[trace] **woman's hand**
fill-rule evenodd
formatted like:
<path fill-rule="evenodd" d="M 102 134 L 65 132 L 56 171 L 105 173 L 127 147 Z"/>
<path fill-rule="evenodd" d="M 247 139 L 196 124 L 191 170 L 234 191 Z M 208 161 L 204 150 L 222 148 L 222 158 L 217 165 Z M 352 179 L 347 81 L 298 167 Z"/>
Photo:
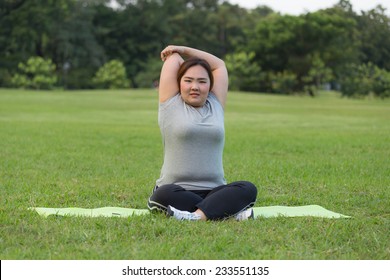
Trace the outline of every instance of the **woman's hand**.
<path fill-rule="evenodd" d="M 162 52 L 161 50 L 161 60 L 164 61 L 171 55 L 174 53 L 178 53 L 179 55 L 183 55 L 184 53 L 184 48 L 186 47 L 172 45 L 168 45 Z"/>

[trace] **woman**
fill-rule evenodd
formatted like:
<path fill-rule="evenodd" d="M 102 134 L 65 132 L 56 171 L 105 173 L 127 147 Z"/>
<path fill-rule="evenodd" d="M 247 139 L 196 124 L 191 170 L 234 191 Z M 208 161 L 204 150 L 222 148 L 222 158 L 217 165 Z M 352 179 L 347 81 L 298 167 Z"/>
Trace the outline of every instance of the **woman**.
<path fill-rule="evenodd" d="M 161 53 L 161 58 L 164 62 L 161 72 L 159 87 L 159 124 L 162 135 L 164 147 L 164 161 L 159 178 L 148 202 L 149 210 L 165 210 L 168 215 L 180 220 L 217 220 L 234 217 L 238 220 L 244 220 L 254 216 L 251 208 L 256 201 L 257 189 L 252 183 L 245 181 L 240 181 L 227 184 L 224 177 L 222 158 L 224 142 L 224 110 L 228 89 L 228 74 L 224 62 L 212 54 L 192 48 L 181 46 L 168 46 Z"/>

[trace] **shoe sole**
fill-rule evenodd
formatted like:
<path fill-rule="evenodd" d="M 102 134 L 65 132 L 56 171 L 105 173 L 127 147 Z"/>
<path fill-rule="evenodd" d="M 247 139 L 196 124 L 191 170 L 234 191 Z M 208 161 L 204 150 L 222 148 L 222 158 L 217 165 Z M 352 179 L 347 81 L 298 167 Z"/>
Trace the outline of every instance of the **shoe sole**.
<path fill-rule="evenodd" d="M 173 217 L 174 216 L 174 212 L 172 210 L 170 206 L 168 206 L 167 209 L 167 217 Z"/>
<path fill-rule="evenodd" d="M 254 219 L 254 212 L 252 208 L 251 211 L 251 215 L 247 218 L 250 219 Z"/>

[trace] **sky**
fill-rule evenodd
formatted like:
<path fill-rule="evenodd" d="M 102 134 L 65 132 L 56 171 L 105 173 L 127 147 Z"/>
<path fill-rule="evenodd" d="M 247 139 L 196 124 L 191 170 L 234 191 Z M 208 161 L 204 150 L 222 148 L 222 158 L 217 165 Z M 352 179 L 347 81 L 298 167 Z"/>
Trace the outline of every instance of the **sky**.
<path fill-rule="evenodd" d="M 254 8 L 258 6 L 265 5 L 271 8 L 275 11 L 284 14 L 298 15 L 307 12 L 312 12 L 316 11 L 320 9 L 328 8 L 333 6 L 339 2 L 339 0 L 227 0 L 233 4 L 237 4 L 242 7 L 249 8 Z M 386 8 L 386 14 L 390 14 L 390 0 L 350 0 L 354 11 L 360 13 L 361 10 L 366 11 L 370 10 L 374 8 L 379 4 Z"/>

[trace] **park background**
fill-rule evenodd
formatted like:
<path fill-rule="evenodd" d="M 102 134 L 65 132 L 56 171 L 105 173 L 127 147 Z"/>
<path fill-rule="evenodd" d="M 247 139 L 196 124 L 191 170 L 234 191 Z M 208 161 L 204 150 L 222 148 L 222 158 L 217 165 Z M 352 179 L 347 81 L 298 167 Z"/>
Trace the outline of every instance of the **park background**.
<path fill-rule="evenodd" d="M 81 1 L 69 0 L 47 1 L 38 0 L 20 1 L 5 0 L 0 7 L 0 87 L 85 89 L 98 88 L 148 88 L 157 84 L 161 63 L 158 53 L 168 44 L 187 45 L 213 53 L 225 60 L 230 74 L 230 88 L 234 90 L 286 94 L 308 94 L 314 97 L 319 89 L 331 89 L 341 91 L 344 96 L 371 96 L 388 97 L 390 93 L 390 22 L 388 10 L 380 5 L 368 11 L 355 11 L 349 1 L 343 0 L 328 8 L 296 15 L 281 14 L 264 5 L 249 9 L 228 2 L 213 0 L 182 0 L 160 1 L 156 0 L 120 1 L 95 0 Z"/>
<path fill-rule="evenodd" d="M 363 259 L 390 260 L 389 218 L 390 200 L 389 160 L 390 156 L 389 56 L 390 44 L 389 18 L 384 7 L 356 12 L 348 1 L 341 1 L 333 7 L 296 16 L 284 15 L 263 6 L 251 9 L 216 1 L 118 1 L 121 5 L 113 10 L 106 1 L 78 1 L 70 0 L 32 1 L 1 1 L 0 11 L 0 259 L 243 259 Z M 255 183 L 260 193 L 255 206 L 285 205 L 292 206 L 315 204 L 352 217 L 347 219 L 327 219 L 314 217 L 257 219 L 240 223 L 233 221 L 198 223 L 181 222 L 158 215 L 125 218 L 41 217 L 29 207 L 73 207 L 94 208 L 108 206 L 144 208 L 160 170 L 162 161 L 162 144 L 157 122 L 158 99 L 155 84 L 162 64 L 158 53 L 167 44 L 185 44 L 212 52 L 225 59 L 229 69 L 231 89 L 226 108 L 226 140 L 224 158 L 225 173 L 229 181 L 245 179 Z"/>

